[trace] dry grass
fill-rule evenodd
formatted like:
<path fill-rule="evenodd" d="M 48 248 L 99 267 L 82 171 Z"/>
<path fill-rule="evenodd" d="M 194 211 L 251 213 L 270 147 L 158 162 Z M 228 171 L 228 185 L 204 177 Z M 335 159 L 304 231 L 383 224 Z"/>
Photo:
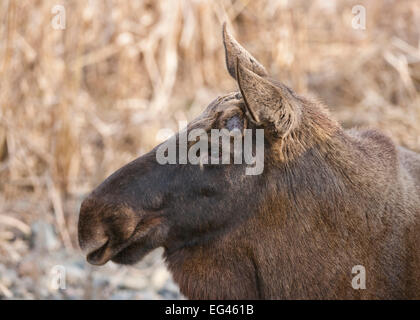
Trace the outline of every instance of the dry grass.
<path fill-rule="evenodd" d="M 415 0 L 339 1 L 209 1 L 115 1 L 2 0 L 0 5 L 0 262 L 16 260 L 10 228 L 26 228 L 36 219 L 42 219 L 54 224 L 64 247 L 76 248 L 75 231 L 80 198 L 117 168 L 147 151 L 157 143 L 156 132 L 163 127 L 177 129 L 177 121 L 194 117 L 218 94 L 234 90 L 236 86 L 225 70 L 221 38 L 221 22 L 227 20 L 239 41 L 264 63 L 274 76 L 295 88 L 299 93 L 311 95 L 327 103 L 336 117 L 347 127 L 356 125 L 380 128 L 392 136 L 398 143 L 420 151 L 420 2 Z M 367 30 L 354 30 L 351 26 L 352 6 L 361 1 L 367 8 Z M 65 5 L 67 16 L 65 30 L 54 30 L 51 25 L 53 6 L 61 3 Z"/>

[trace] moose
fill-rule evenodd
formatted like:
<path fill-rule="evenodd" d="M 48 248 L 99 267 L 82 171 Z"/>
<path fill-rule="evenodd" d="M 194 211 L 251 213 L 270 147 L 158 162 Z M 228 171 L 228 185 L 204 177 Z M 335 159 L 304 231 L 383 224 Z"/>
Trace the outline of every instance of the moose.
<path fill-rule="evenodd" d="M 264 171 L 257 175 L 245 175 L 246 164 L 159 164 L 156 159 L 156 148 L 119 169 L 105 180 L 82 202 L 78 225 L 79 244 L 92 265 L 102 265 L 109 261 L 121 264 L 134 264 L 155 248 L 163 247 L 165 261 L 182 293 L 189 299 L 420 299 L 420 154 L 394 144 L 390 138 L 375 130 L 344 130 L 322 104 L 298 95 L 286 85 L 269 77 L 265 67 L 240 45 L 223 24 L 223 39 L 227 70 L 237 83 L 239 91 L 214 99 L 201 115 L 187 125 L 187 129 L 200 128 L 209 133 L 211 129 L 264 130 Z M 365 273 L 365 288 L 353 288 L 354 266 L 362 266 Z"/>

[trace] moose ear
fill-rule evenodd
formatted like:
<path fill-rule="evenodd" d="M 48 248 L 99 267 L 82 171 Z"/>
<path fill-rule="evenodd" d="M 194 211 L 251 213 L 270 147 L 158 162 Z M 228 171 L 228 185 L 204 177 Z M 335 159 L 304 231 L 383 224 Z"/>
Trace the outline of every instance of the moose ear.
<path fill-rule="evenodd" d="M 238 60 L 244 66 L 255 73 L 261 76 L 266 76 L 267 73 L 264 67 L 247 51 L 239 44 L 227 30 L 226 26 L 226 22 L 224 22 L 223 27 L 223 41 L 225 50 L 225 54 L 226 64 L 228 71 L 231 76 L 236 79 L 236 61 Z"/>
<path fill-rule="evenodd" d="M 236 77 L 246 108 L 250 115 L 250 118 L 257 124 L 265 127 L 276 137 L 283 137 L 289 133 L 291 129 L 298 125 L 300 118 L 301 110 L 296 100 L 285 87 L 277 86 L 269 80 L 260 76 L 252 71 L 244 67 L 238 58 L 236 65 Z"/>

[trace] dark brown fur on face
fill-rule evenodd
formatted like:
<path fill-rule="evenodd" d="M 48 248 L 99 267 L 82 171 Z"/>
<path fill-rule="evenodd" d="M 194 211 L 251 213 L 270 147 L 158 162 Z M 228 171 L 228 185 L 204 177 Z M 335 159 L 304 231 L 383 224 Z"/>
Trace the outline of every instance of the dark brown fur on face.
<path fill-rule="evenodd" d="M 245 175 L 245 165 L 161 165 L 156 162 L 156 149 L 121 168 L 102 183 L 82 204 L 79 221 L 79 240 L 81 248 L 87 252 L 89 263 L 100 265 L 110 260 L 125 264 L 135 263 L 154 248 L 163 247 L 168 266 L 183 295 L 195 299 L 420 299 L 420 155 L 395 145 L 390 139 L 376 131 L 344 131 L 329 115 L 323 106 L 299 96 L 282 84 L 268 78 L 266 69 L 231 37 L 224 25 L 223 34 L 228 72 L 238 81 L 239 91 L 216 99 L 187 128 L 201 128 L 207 131 L 214 128 L 264 129 L 265 139 L 264 171 L 260 176 Z M 352 286 L 352 267 L 362 265 L 366 270 L 366 289 L 355 290 Z"/>

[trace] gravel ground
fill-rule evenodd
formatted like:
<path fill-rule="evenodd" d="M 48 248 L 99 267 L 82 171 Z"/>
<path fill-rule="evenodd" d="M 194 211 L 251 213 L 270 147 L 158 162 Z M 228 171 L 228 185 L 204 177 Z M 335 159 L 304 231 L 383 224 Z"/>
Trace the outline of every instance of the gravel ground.
<path fill-rule="evenodd" d="M 76 249 L 67 250 L 62 246 L 54 226 L 42 220 L 32 222 L 28 231 L 23 228 L 7 228 L 7 234 L 3 224 L 0 228 L 2 232 L 0 259 L 0 299 L 142 299 L 183 299 L 178 287 L 173 281 L 162 259 L 162 250 L 158 249 L 148 255 L 139 264 L 132 266 L 121 266 L 111 262 L 101 267 L 95 267 L 88 264 L 80 251 Z M 5 235 L 10 237 L 4 240 Z"/>

